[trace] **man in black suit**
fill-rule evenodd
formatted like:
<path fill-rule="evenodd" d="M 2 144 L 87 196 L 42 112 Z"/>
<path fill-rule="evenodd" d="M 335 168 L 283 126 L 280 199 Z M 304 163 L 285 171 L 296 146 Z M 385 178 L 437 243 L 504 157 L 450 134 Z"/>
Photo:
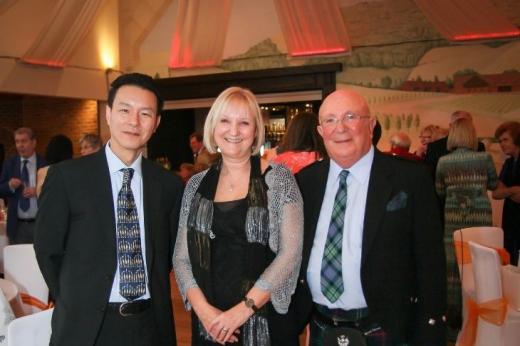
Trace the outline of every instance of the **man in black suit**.
<path fill-rule="evenodd" d="M 159 124 L 163 102 L 153 81 L 149 76 L 135 73 L 120 76 L 112 84 L 109 92 L 106 119 L 110 130 L 111 138 L 105 147 L 97 153 L 51 166 L 43 186 L 36 224 L 35 247 L 38 262 L 55 302 L 55 308 L 52 323 L 51 345 L 176 345 L 170 294 L 170 280 L 171 260 L 176 234 L 182 189 L 182 184 L 178 178 L 141 156 L 145 145 Z"/>
<path fill-rule="evenodd" d="M 432 181 L 426 169 L 419 164 L 384 155 L 372 146 L 371 141 L 375 120 L 370 115 L 368 105 L 360 95 L 352 91 L 338 90 L 324 100 L 319 112 L 320 123 L 318 130 L 323 139 L 330 159 L 319 161 L 301 171 L 297 177 L 304 201 L 305 230 L 302 267 L 297 290 L 290 309 L 300 319 L 295 324 L 300 331 L 310 317 L 311 345 L 323 345 L 323 341 L 337 326 L 353 328 L 365 333 L 369 345 L 445 345 L 445 332 L 444 315 L 446 303 L 446 285 L 445 258 L 442 238 L 443 234 Z"/>
<path fill-rule="evenodd" d="M 34 222 L 37 211 L 36 188 L 36 184 L 37 170 L 46 165 L 45 160 L 35 152 L 36 146 L 36 138 L 32 129 L 27 127 L 21 127 L 16 130 L 14 134 L 15 145 L 18 155 L 13 156 L 5 162 L 0 179 L 0 197 L 8 200 L 7 234 L 11 244 L 33 243 L 34 237 Z"/>
<path fill-rule="evenodd" d="M 428 144 L 426 153 L 424 161 L 431 169 L 434 177 L 435 175 L 436 168 L 440 157 L 447 155 L 449 152 L 447 148 L 447 137 L 443 137 Z M 460 118 L 468 119 L 472 121 L 472 117 L 470 113 L 466 111 L 458 110 L 453 112 L 450 119 L 450 125 Z M 482 142 L 478 141 L 478 151 L 485 151 L 485 147 Z"/>

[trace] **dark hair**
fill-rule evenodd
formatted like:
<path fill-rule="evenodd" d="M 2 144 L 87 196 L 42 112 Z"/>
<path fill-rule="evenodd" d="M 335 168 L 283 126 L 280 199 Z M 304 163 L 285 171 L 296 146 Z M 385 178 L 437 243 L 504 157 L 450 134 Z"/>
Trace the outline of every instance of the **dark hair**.
<path fill-rule="evenodd" d="M 372 144 L 376 147 L 382 135 L 382 128 L 380 123 L 379 120 L 376 119 L 376 123 L 374 128 L 373 131 L 372 140 Z"/>
<path fill-rule="evenodd" d="M 150 76 L 144 74 L 138 73 L 131 73 L 129 74 L 124 74 L 120 76 L 111 83 L 111 86 L 108 94 L 108 98 L 107 102 L 109 107 L 112 108 L 115 97 L 118 90 L 123 86 L 127 85 L 136 86 L 149 91 L 153 93 L 156 97 L 157 101 L 157 115 L 160 115 L 164 105 L 164 102 L 154 81 Z"/>
<path fill-rule="evenodd" d="M 203 140 L 203 136 L 202 134 L 198 132 L 193 132 L 195 133 L 192 133 L 189 137 L 190 140 L 195 137 L 198 142 L 202 142 Z"/>
<path fill-rule="evenodd" d="M 502 123 L 496 130 L 495 133 L 495 137 L 498 139 L 504 132 L 508 132 L 511 136 L 515 145 L 520 147 L 520 122 L 512 121 Z"/>
<path fill-rule="evenodd" d="M 278 149 L 279 154 L 288 151 L 315 151 L 319 153 L 320 157 L 324 157 L 326 153 L 322 138 L 317 131 L 317 127 L 319 124 L 317 114 L 310 112 L 303 112 L 294 116 L 289 123 L 287 130 Z"/>
<path fill-rule="evenodd" d="M 53 164 L 64 160 L 71 159 L 73 155 L 73 147 L 72 142 L 67 136 L 63 135 L 57 135 L 52 137 L 47 146 L 45 154 L 45 159 L 48 164 Z"/>

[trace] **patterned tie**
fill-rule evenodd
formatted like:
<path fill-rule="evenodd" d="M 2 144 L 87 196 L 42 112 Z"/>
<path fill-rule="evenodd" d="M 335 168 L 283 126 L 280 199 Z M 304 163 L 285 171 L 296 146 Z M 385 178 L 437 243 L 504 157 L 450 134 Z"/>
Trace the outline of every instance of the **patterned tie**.
<path fill-rule="evenodd" d="M 347 170 L 342 170 L 339 177 L 340 179 L 339 186 L 335 197 L 332 214 L 325 245 L 321 271 L 321 290 L 325 297 L 332 303 L 336 302 L 344 290 L 342 275 L 342 237 L 347 199 L 347 185 L 346 180 L 349 173 Z"/>
<path fill-rule="evenodd" d="M 28 187 L 30 183 L 29 182 L 29 174 L 27 166 L 28 161 L 29 160 L 25 159 L 23 161 L 23 165 L 20 178 L 21 178 L 23 185 L 23 187 Z M 30 199 L 22 196 L 20 196 L 19 202 L 19 206 L 22 211 L 27 211 L 30 207 Z"/>
<path fill-rule="evenodd" d="M 122 187 L 118 195 L 117 206 L 117 250 L 120 273 L 120 294 L 129 301 L 133 300 L 145 294 L 145 275 L 142 254 L 140 234 L 138 214 L 130 184 L 134 171 L 132 168 L 123 169 L 123 180 Z"/>

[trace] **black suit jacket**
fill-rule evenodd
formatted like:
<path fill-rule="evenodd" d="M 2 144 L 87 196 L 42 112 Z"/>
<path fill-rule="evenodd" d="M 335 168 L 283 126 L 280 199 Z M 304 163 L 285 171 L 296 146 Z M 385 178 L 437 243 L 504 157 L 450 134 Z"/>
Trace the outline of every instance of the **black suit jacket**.
<path fill-rule="evenodd" d="M 52 330 L 51 345 L 93 345 L 103 319 L 116 269 L 116 225 L 110 176 L 104 149 L 92 155 L 56 164 L 51 166 L 42 189 L 35 231 L 35 249 L 38 262 L 56 304 L 52 320 Z M 146 254 L 149 290 L 151 295 L 153 311 L 161 345 L 176 345 L 170 294 L 170 281 L 171 261 L 176 233 L 183 187 L 179 179 L 150 161 L 143 158 L 142 164 Z"/>
<path fill-rule="evenodd" d="M 11 193 L 8 183 L 11 178 L 20 178 L 21 172 L 21 160 L 19 155 L 17 155 L 12 157 L 4 163 L 4 165 L 0 179 L 0 197 L 4 197 L 7 198 L 8 212 L 6 230 L 7 228 L 7 235 L 11 240 L 15 238 L 17 230 L 18 218 L 18 204 L 19 200 L 22 195 L 23 187 L 21 186 Z M 44 159 L 38 155 L 36 155 L 36 170 L 46 165 L 46 163 Z"/>
<path fill-rule="evenodd" d="M 382 154 L 376 150 L 370 176 L 367 198 L 362 241 L 361 280 L 364 295 L 371 315 L 393 338 L 416 345 L 445 345 L 444 324 L 442 320 L 446 305 L 446 265 L 443 244 L 443 233 L 437 208 L 433 184 L 427 170 L 420 164 Z M 304 238 L 302 268 L 295 297 L 291 306 L 296 316 L 300 317 L 296 324 L 301 329 L 308 320 L 312 310 L 312 299 L 307 283 L 306 273 L 320 211 L 324 196 L 330 164 L 330 160 L 324 160 L 315 163 L 301 171 L 296 177 L 304 200 L 305 233 Z M 430 318 L 436 319 L 435 326 L 428 323 Z"/>

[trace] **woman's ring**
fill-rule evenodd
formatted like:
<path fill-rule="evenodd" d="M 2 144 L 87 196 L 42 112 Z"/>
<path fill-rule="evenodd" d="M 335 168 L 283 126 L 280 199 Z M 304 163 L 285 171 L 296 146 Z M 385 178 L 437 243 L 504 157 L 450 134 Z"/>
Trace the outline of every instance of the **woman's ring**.
<path fill-rule="evenodd" d="M 227 328 L 222 328 L 222 331 L 226 333 L 230 330 Z"/>

